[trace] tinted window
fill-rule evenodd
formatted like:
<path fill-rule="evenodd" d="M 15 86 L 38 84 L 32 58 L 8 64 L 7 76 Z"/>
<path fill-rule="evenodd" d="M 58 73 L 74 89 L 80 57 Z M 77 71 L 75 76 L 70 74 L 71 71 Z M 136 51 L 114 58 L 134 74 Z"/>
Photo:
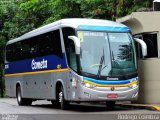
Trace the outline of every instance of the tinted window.
<path fill-rule="evenodd" d="M 158 57 L 158 50 L 157 45 L 158 47 L 157 42 L 157 34 L 144 34 L 143 37 L 143 39 L 147 46 L 147 54 L 146 58 L 151 58 Z"/>
<path fill-rule="evenodd" d="M 157 41 L 158 37 L 157 39 L 157 33 L 145 33 L 143 34 L 135 35 L 136 38 L 140 38 L 141 39 L 146 43 L 147 47 L 147 56 L 144 57 L 146 58 L 153 58 L 158 57 L 158 45 Z M 143 58 L 141 49 L 142 49 L 140 44 L 138 43 L 136 43 L 137 55 L 139 59 L 142 59 Z"/>
<path fill-rule="evenodd" d="M 14 53 L 14 51 L 13 47 L 14 49 L 13 44 L 9 45 L 6 47 L 6 60 L 9 61 L 13 61 L 14 55 L 13 57 Z"/>
<path fill-rule="evenodd" d="M 44 56 L 49 55 L 53 55 L 53 54 L 61 58 L 63 57 L 61 46 L 60 35 L 59 30 L 57 30 L 47 33 L 34 37 L 30 38 L 26 40 L 23 40 L 7 46 L 6 49 L 6 57 L 7 61 L 14 61 L 18 60 L 27 59 L 31 58 Z"/>
<path fill-rule="evenodd" d="M 62 28 L 63 36 L 65 47 L 65 49 L 67 57 L 68 64 L 73 70 L 77 71 L 77 68 L 76 57 L 74 44 L 72 40 L 68 39 L 68 36 L 73 36 L 74 35 L 75 37 L 75 30 L 73 28 L 65 27 L 66 28 Z"/>

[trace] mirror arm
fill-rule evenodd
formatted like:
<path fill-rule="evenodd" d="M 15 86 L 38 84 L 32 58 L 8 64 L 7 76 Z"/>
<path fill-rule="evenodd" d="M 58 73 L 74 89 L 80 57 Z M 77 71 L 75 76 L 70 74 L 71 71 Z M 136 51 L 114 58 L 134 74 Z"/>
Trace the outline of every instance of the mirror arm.
<path fill-rule="evenodd" d="M 75 45 L 75 50 L 76 54 L 80 54 L 80 41 L 78 37 L 74 36 L 68 36 L 69 39 L 73 40 L 73 41 Z"/>
<path fill-rule="evenodd" d="M 137 42 L 141 45 L 142 51 L 142 53 L 143 57 L 147 56 L 147 47 L 146 43 L 142 40 L 138 38 L 134 38 L 136 42 Z"/>
<path fill-rule="evenodd" d="M 80 41 L 78 37 L 74 36 L 68 36 L 69 40 L 70 39 L 74 42 L 75 48 L 76 58 L 77 66 L 77 70 L 78 74 L 82 75 L 80 74 L 82 74 L 80 70 L 80 57 L 79 59 L 80 55 Z"/>

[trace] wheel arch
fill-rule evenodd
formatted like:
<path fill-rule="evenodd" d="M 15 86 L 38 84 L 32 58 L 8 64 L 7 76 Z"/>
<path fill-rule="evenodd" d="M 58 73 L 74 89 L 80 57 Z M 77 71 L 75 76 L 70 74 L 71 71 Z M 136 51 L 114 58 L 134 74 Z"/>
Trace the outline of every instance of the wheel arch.
<path fill-rule="evenodd" d="M 57 97 L 59 90 L 60 92 L 60 87 L 62 86 L 64 90 L 64 97 L 66 100 L 67 96 L 67 92 L 66 87 L 63 81 L 64 80 L 58 79 L 56 82 L 55 86 L 55 90 L 56 100 L 58 96 Z"/>
<path fill-rule="evenodd" d="M 17 88 L 20 87 L 22 95 L 23 97 L 23 92 L 21 83 L 22 82 L 18 81 L 16 83 L 16 96 L 17 94 Z"/>

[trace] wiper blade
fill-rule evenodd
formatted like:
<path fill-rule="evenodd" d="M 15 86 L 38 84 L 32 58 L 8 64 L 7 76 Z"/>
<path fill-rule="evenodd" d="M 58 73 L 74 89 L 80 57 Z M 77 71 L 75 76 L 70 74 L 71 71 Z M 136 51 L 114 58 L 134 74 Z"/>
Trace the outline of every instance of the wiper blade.
<path fill-rule="evenodd" d="M 106 67 L 108 66 L 104 66 L 104 68 L 102 68 L 103 62 L 105 65 L 105 58 L 104 54 L 105 56 L 104 51 L 104 47 L 103 49 L 103 53 L 101 57 L 100 63 L 97 75 L 97 76 L 99 79 L 101 75 L 101 71 Z"/>

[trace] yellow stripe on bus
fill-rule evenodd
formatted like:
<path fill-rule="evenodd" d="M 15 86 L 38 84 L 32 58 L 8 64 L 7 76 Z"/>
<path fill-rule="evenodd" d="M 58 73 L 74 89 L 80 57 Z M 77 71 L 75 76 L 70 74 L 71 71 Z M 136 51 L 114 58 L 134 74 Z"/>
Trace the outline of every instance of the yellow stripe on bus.
<path fill-rule="evenodd" d="M 127 84 L 121 84 L 117 85 L 111 84 L 112 85 L 106 84 L 98 84 L 93 82 L 87 81 L 89 80 L 84 80 L 84 82 L 90 84 L 100 87 L 126 87 L 130 86 L 134 84 L 138 84 L 136 83 L 139 81 L 135 80 L 134 81 Z"/>
<path fill-rule="evenodd" d="M 24 75 L 35 74 L 46 73 L 57 72 L 61 72 L 68 71 L 68 68 L 64 69 L 60 69 L 50 70 L 41 71 L 29 72 L 18 73 L 12 74 L 5 74 L 6 77 L 11 76 L 17 76 Z"/>

